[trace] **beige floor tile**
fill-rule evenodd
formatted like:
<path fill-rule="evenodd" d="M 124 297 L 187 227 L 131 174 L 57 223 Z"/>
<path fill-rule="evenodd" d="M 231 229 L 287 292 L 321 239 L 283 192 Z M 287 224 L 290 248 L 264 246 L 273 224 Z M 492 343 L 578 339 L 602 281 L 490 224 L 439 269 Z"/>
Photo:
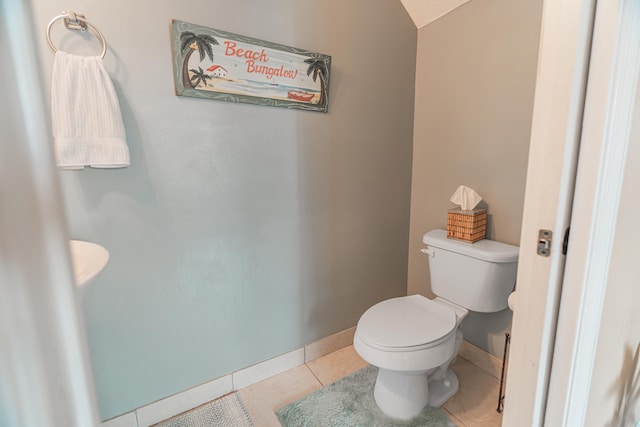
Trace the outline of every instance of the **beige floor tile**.
<path fill-rule="evenodd" d="M 452 369 L 458 377 L 460 382 L 460 389 L 450 400 L 445 403 L 444 408 L 458 419 L 467 427 L 500 427 L 502 422 L 502 415 L 496 411 L 499 386 L 499 380 L 481 369 L 462 358 L 458 358 Z"/>
<path fill-rule="evenodd" d="M 319 358 L 307 363 L 307 365 L 324 386 L 369 365 L 355 352 L 352 345 L 351 345 Z"/>
<path fill-rule="evenodd" d="M 322 386 L 312 372 L 308 369 L 306 365 L 302 365 L 276 376 L 257 383 L 244 389 L 240 390 L 240 395 L 255 425 L 261 427 L 281 427 L 281 426 L 274 411 L 318 389 Z"/>
<path fill-rule="evenodd" d="M 317 390 L 326 385 L 367 366 L 366 362 L 358 356 L 351 345 L 290 370 L 240 390 L 240 394 L 256 427 L 281 427 L 275 414 L 276 410 Z M 496 412 L 499 380 L 463 357 L 459 357 L 452 368 L 460 380 L 460 390 L 442 408 L 458 427 L 501 427 L 502 415 Z"/>
<path fill-rule="evenodd" d="M 452 414 L 450 412 L 443 408 L 441 408 L 443 411 L 449 418 L 457 427 L 466 427 L 464 423 L 458 419 Z"/>
<path fill-rule="evenodd" d="M 366 362 L 358 356 L 351 345 L 276 376 L 241 390 L 240 394 L 255 425 L 261 427 L 281 427 L 274 411 L 316 390 L 366 366 Z M 460 388 L 457 394 L 447 402 L 442 408 L 458 427 L 500 427 L 503 416 L 496 411 L 499 380 L 479 367 L 460 357 L 452 367 L 460 381 Z"/>
<path fill-rule="evenodd" d="M 463 358 L 482 369 L 496 378 L 500 379 L 502 367 L 502 359 L 495 356 L 466 341 L 463 340 L 458 356 Z"/>

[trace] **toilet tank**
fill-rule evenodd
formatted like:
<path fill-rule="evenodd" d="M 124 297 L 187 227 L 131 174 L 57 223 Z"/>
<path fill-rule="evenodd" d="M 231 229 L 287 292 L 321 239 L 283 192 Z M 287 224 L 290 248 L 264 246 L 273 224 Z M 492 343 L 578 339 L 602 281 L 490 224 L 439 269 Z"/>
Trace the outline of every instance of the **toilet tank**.
<path fill-rule="evenodd" d="M 507 300 L 515 285 L 519 247 L 490 240 L 481 240 L 473 244 L 447 238 L 447 232 L 443 230 L 431 230 L 423 236 L 423 241 L 428 247 L 422 251 L 428 254 L 431 288 L 432 292 L 442 298 L 470 310 L 478 312 L 496 312 L 507 308 Z"/>

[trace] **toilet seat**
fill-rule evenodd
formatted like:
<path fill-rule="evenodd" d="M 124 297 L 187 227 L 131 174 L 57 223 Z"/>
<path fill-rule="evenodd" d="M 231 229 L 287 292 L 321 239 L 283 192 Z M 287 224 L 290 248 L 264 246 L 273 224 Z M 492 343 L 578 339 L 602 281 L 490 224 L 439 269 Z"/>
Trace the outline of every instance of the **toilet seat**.
<path fill-rule="evenodd" d="M 436 346 L 449 339 L 455 332 L 457 328 L 457 316 L 453 309 L 432 301 L 420 295 L 394 298 L 380 302 L 367 310 L 361 317 L 357 325 L 356 331 L 360 339 L 369 346 L 378 350 L 391 352 L 398 351 L 417 351 Z"/>

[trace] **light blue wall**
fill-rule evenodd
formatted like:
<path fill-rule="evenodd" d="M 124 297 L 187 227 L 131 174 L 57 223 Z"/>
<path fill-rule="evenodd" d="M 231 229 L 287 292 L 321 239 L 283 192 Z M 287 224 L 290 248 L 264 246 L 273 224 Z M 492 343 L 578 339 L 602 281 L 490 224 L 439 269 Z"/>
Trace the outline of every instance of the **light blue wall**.
<path fill-rule="evenodd" d="M 151 1 L 32 0 L 37 25 L 42 31 L 41 57 L 45 76 L 50 76 L 52 57 L 43 39 L 48 20 L 66 9 L 81 12 L 105 34 L 110 47 L 105 61 L 120 97 L 132 160 L 129 169 L 61 171 L 71 237 L 98 242 L 109 250 L 112 258 L 104 273 L 83 300 L 101 416 L 108 418 L 287 351 L 353 325 L 364 310 L 378 300 L 406 293 L 416 43 L 417 31 L 398 0 L 372 3 L 365 0 L 305 2 L 291 0 L 251 1 L 194 0 L 189 2 Z M 329 114 L 174 97 L 169 32 L 171 18 L 333 55 Z M 53 37 L 60 49 L 82 54 L 97 48 L 91 36 L 83 40 L 58 25 Z"/>

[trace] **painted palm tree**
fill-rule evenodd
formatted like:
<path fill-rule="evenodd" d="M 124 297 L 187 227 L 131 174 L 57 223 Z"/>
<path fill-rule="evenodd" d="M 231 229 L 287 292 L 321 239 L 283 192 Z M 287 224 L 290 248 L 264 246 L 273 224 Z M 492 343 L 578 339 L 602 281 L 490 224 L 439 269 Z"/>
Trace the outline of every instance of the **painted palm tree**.
<path fill-rule="evenodd" d="M 212 36 L 205 34 L 195 34 L 191 32 L 182 32 L 180 36 L 181 44 L 181 53 L 185 53 L 182 72 L 182 79 L 184 88 L 195 88 L 195 87 L 188 75 L 188 63 L 190 58 L 194 51 L 199 51 L 200 61 L 204 60 L 205 56 L 208 56 L 211 61 L 213 61 L 213 54 L 212 45 L 219 45 L 218 41 Z"/>
<path fill-rule="evenodd" d="M 197 88 L 202 82 L 205 87 L 206 85 L 206 80 L 211 80 L 212 76 L 209 75 L 204 73 L 203 69 L 199 66 L 198 65 L 198 70 L 192 69 L 188 70 L 193 73 L 193 74 L 190 80 L 190 84 L 191 84 L 193 88 Z"/>
<path fill-rule="evenodd" d="M 328 70 L 326 64 L 324 60 L 320 58 L 310 58 L 303 61 L 309 65 L 307 72 L 308 77 L 313 73 L 312 79 L 315 83 L 319 74 L 320 77 L 320 84 L 321 82 L 319 105 L 324 106 L 326 101 L 326 79 L 328 76 Z"/>

